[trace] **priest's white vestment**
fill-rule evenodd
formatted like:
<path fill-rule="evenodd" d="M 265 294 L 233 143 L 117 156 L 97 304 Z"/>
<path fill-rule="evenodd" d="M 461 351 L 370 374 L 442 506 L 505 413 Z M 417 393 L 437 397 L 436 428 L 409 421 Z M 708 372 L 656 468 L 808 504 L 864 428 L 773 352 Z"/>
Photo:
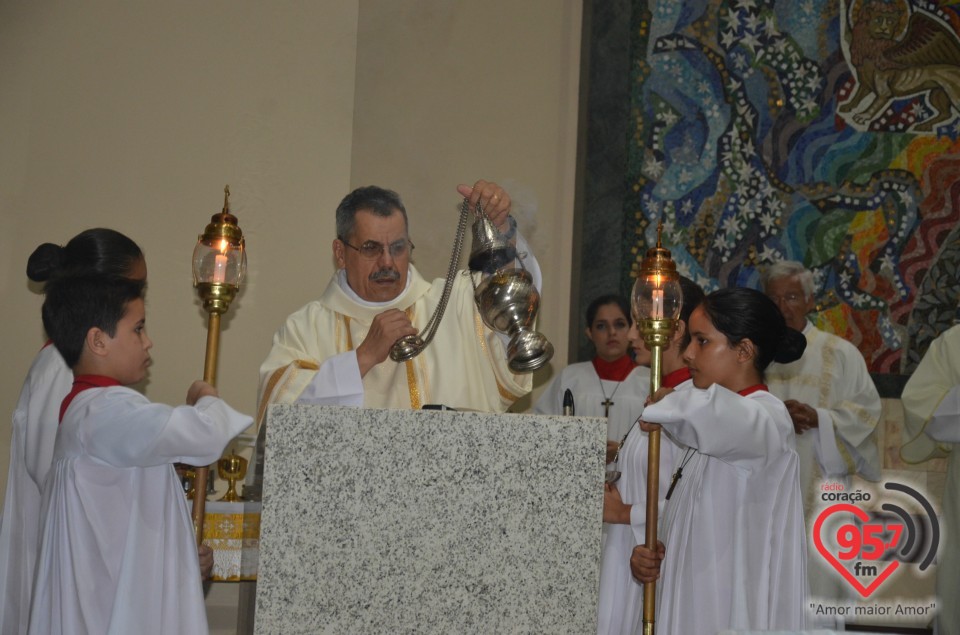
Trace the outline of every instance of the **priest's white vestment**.
<path fill-rule="evenodd" d="M 643 420 L 660 424 L 679 443 L 695 449 L 664 511 L 659 536 L 666 550 L 658 583 L 657 632 L 680 635 L 710 635 L 722 630 L 802 630 L 805 620 L 806 580 L 804 526 L 793 426 L 783 402 L 762 389 L 743 397 L 716 384 L 705 390 L 695 388 L 674 392 L 644 409 Z"/>
<path fill-rule="evenodd" d="M 860 350 L 838 336 L 819 330 L 808 321 L 803 331 L 807 344 L 803 356 L 797 361 L 787 364 L 771 363 L 763 374 L 770 392 L 783 400 L 794 399 L 815 408 L 820 426 L 795 436 L 800 463 L 800 475 L 808 537 L 808 576 L 812 595 L 819 598 L 839 600 L 858 599 L 859 595 L 818 552 L 811 536 L 812 528 L 819 512 L 830 504 L 821 500 L 821 484 L 825 481 L 835 481 L 850 486 L 850 476 L 857 474 L 873 482 L 880 479 L 880 461 L 876 430 L 881 414 L 881 401 Z"/>
<path fill-rule="evenodd" d="M 534 407 L 535 413 L 559 415 L 563 413 L 563 397 L 566 389 L 570 389 L 574 398 L 576 416 L 605 417 L 604 401 L 609 398 L 613 402 L 609 412 L 607 438 L 619 443 L 642 411 L 649 391 L 649 367 L 636 366 L 622 382 L 600 379 L 591 361 L 568 365 L 549 384 Z"/>
<path fill-rule="evenodd" d="M 39 545 L 42 486 L 51 465 L 61 402 L 70 391 L 74 375 L 54 345 L 48 344 L 37 354 L 24 382 L 13 417 L 9 467 L 3 513 L 0 523 L 0 634 L 21 635 L 26 632 L 36 557 Z"/>
<path fill-rule="evenodd" d="M 335 274 L 320 298 L 292 314 L 274 336 L 272 349 L 260 369 L 259 424 L 269 404 L 296 402 L 381 408 L 418 409 L 427 404 L 442 404 L 454 408 L 501 413 L 532 388 L 532 374 L 515 374 L 508 368 L 503 338 L 485 326 L 476 308 L 471 278 L 464 272 L 457 272 L 447 308 L 432 341 L 421 354 L 409 361 L 396 363 L 389 359 L 373 367 L 361 379 L 355 349 L 364 340 L 375 316 L 389 309 L 403 310 L 421 333 L 440 300 L 444 283 L 442 278 L 427 283 L 410 264 L 406 289 L 391 302 L 373 303 L 360 300 L 347 286 L 343 269 Z M 528 268 L 537 266 L 531 255 L 524 263 Z M 539 269 L 534 274 L 535 283 L 539 282 Z M 473 275 L 479 285 L 480 274 Z"/>
<path fill-rule="evenodd" d="M 949 457 L 942 504 L 942 532 L 936 564 L 936 586 L 939 612 L 936 618 L 939 635 L 960 635 L 960 555 L 960 458 L 957 454 L 957 447 L 960 442 L 960 326 L 954 326 L 933 340 L 923 358 L 904 388 L 901 398 L 905 414 L 905 443 L 901 451 L 902 458 L 911 463 L 917 463 L 933 458 Z"/>
<path fill-rule="evenodd" d="M 217 459 L 229 441 L 253 422 L 251 417 L 238 413 L 217 397 L 202 397 L 195 406 L 172 407 L 149 402 L 142 394 L 125 387 L 91 388 L 78 393 L 65 412 L 55 446 L 53 462 L 44 488 L 41 535 L 29 629 L 31 635 L 92 635 L 201 634 L 208 632 L 191 512 L 172 464 L 178 462 L 204 466 Z"/>

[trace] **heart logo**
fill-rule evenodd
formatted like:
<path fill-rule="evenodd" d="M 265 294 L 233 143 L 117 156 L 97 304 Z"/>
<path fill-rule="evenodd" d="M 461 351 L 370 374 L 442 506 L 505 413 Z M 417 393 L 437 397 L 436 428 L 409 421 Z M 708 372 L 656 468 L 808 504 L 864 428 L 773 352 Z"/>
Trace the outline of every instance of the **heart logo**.
<path fill-rule="evenodd" d="M 895 560 L 887 562 L 883 569 L 878 572 L 872 582 L 865 586 L 840 560 L 823 542 L 821 534 L 823 526 L 828 519 L 836 514 L 849 513 L 865 523 L 870 520 L 869 514 L 854 505 L 840 503 L 833 505 L 826 509 L 818 516 L 813 529 L 813 537 L 815 545 L 820 554 L 865 598 L 869 597 L 899 566 L 899 561 Z M 876 565 L 870 565 L 874 570 L 882 564 L 875 559 Z M 862 554 L 863 548 L 862 544 L 859 550 Z"/>

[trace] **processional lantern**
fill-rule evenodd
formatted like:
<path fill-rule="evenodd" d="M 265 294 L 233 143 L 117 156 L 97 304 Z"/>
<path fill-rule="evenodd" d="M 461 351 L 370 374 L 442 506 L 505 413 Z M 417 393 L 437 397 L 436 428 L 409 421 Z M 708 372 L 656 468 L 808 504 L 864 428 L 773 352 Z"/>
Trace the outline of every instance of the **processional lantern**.
<path fill-rule="evenodd" d="M 676 266 L 671 257 L 670 251 L 661 246 L 662 223 L 658 223 L 656 246 L 648 250 L 642 261 L 632 295 L 632 305 L 633 317 L 648 349 L 651 353 L 650 392 L 651 397 L 660 388 L 662 375 L 662 353 L 664 348 L 669 346 L 679 320 L 683 297 Z M 646 546 L 656 552 L 657 546 L 657 533 L 659 490 L 660 429 L 649 433 L 647 475 L 646 536 Z M 644 584 L 643 635 L 653 635 L 655 620 L 656 582 Z"/>
<path fill-rule="evenodd" d="M 208 315 L 208 326 L 203 380 L 216 387 L 220 328 L 220 318 L 227 310 L 239 291 L 246 269 L 246 259 L 245 242 L 235 216 L 229 210 L 229 185 L 224 190 L 224 204 L 221 212 L 212 216 L 211 220 L 199 238 L 193 253 L 192 266 L 194 285 Z M 209 466 L 196 466 L 194 481 L 193 518 L 198 546 L 202 542 L 204 514 Z"/>

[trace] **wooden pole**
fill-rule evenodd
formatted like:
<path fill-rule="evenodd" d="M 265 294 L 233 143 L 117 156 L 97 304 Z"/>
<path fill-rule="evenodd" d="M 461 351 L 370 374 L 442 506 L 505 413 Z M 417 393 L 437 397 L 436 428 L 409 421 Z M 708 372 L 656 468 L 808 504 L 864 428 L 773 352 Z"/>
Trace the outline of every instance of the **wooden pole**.
<path fill-rule="evenodd" d="M 207 338 L 203 380 L 212 386 L 216 387 L 220 329 L 220 312 L 209 312 Z M 192 515 L 196 537 L 198 547 L 202 542 L 207 487 L 209 472 L 209 466 L 195 466 L 194 493 Z"/>
<path fill-rule="evenodd" d="M 660 449 L 660 429 L 648 433 L 648 456 L 645 534 L 646 546 L 653 551 L 657 551 L 658 534 L 657 530 L 658 518 Z M 656 594 L 656 582 L 644 583 L 643 630 L 643 635 L 654 635 L 655 629 Z M 650 396 L 652 397 L 661 386 L 662 362 L 662 344 L 654 343 L 648 343 L 651 351 L 650 378 Z"/>

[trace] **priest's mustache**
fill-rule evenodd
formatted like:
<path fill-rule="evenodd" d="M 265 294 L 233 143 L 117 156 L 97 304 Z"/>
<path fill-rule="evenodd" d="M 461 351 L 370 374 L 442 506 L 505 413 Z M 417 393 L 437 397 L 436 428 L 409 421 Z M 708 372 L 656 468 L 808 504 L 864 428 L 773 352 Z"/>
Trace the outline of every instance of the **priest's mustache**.
<path fill-rule="evenodd" d="M 370 275 L 369 279 L 374 282 L 383 280 L 390 281 L 397 281 L 400 277 L 399 271 L 395 269 L 381 269 Z"/>

